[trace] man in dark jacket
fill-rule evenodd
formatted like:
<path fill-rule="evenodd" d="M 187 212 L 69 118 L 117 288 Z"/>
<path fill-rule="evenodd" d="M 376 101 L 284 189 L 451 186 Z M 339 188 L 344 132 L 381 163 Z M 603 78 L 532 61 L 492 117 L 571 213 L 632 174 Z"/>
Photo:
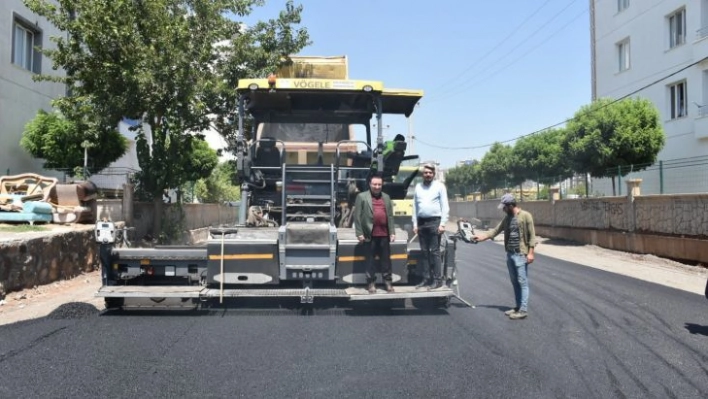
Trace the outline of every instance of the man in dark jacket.
<path fill-rule="evenodd" d="M 354 209 L 354 215 L 355 233 L 361 245 L 367 245 L 367 269 L 366 273 L 369 293 L 375 293 L 376 269 L 376 262 L 374 258 L 378 256 L 387 292 L 393 292 L 392 279 L 392 266 L 390 256 L 390 242 L 395 241 L 395 232 L 392 201 L 388 195 L 382 192 L 383 179 L 376 175 L 371 178 L 369 185 L 370 189 L 359 194 L 356 199 Z"/>

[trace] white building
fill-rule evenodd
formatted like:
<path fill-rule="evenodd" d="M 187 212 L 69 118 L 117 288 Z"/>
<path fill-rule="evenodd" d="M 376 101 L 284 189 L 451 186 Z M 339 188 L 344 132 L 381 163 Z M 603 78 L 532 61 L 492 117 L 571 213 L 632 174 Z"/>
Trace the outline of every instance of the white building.
<path fill-rule="evenodd" d="M 665 147 L 659 154 L 658 159 L 664 161 L 693 157 L 708 157 L 708 0 L 590 0 L 591 22 L 592 76 L 593 98 L 635 96 L 649 99 L 657 106 L 664 124 L 666 139 Z M 658 166 L 656 173 L 641 176 L 650 187 L 649 192 L 660 191 L 655 187 L 651 187 L 654 175 L 658 175 Z M 692 192 L 689 188 L 677 188 L 671 191 Z M 707 191 L 707 187 L 697 191 Z"/>
<path fill-rule="evenodd" d="M 42 169 L 42 160 L 33 159 L 19 144 L 26 124 L 34 118 L 39 110 L 52 111 L 51 100 L 66 95 L 66 85 L 57 83 L 33 81 L 33 76 L 40 74 L 61 76 L 62 71 L 53 70 L 51 60 L 35 50 L 35 47 L 49 47 L 54 46 L 49 37 L 65 35 L 43 18 L 38 16 L 25 7 L 22 0 L 0 0 L 0 142 L 0 175 L 26 173 L 30 172 L 53 176 L 62 177 L 61 173 Z M 125 175 L 126 171 L 139 169 L 135 146 L 135 133 L 128 130 L 129 124 L 120 122 L 119 130 L 129 141 L 129 147 L 126 155 L 111 165 L 111 171 L 105 172 Z M 215 149 L 225 148 L 225 140 L 216 132 L 208 131 L 204 133 L 210 146 Z M 121 178 L 110 176 L 95 178 L 114 182 L 105 184 L 119 186 L 126 178 Z M 227 160 L 233 158 L 231 154 L 224 152 L 219 160 Z"/>
<path fill-rule="evenodd" d="M 38 109 L 51 110 L 50 100 L 65 94 L 65 85 L 47 82 L 36 82 L 31 79 L 38 73 L 53 75 L 62 73 L 52 69 L 52 62 L 34 48 L 51 46 L 50 37 L 61 35 L 50 23 L 29 11 L 23 4 L 22 0 L 1 0 L 0 5 L 0 139 L 3 143 L 0 147 L 0 174 L 16 174 L 32 172 L 52 175 L 41 168 L 42 161 L 34 159 L 20 147 L 19 143 L 26 124 L 36 116 Z"/>

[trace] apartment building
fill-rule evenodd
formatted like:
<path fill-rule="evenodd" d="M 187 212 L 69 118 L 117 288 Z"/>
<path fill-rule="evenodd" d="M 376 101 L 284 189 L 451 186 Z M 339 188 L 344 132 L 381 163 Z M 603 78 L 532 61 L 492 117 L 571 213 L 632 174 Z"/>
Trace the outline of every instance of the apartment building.
<path fill-rule="evenodd" d="M 618 98 L 629 95 L 650 99 L 657 107 L 661 115 L 667 139 L 665 148 L 660 154 L 660 159 L 669 159 L 708 155 L 708 0 L 591 0 L 592 24 L 593 96 L 597 98 L 607 97 Z"/>
<path fill-rule="evenodd" d="M 0 5 L 0 141 L 0 174 L 16 174 L 30 172 L 51 174 L 41 168 L 42 162 L 34 159 L 19 146 L 25 124 L 34 117 L 39 109 L 51 110 L 50 100 L 65 94 L 65 85 L 54 83 L 33 81 L 33 76 L 40 74 L 58 74 L 62 72 L 53 70 L 51 61 L 38 52 L 35 48 L 51 46 L 50 37 L 62 34 L 46 21 L 29 11 L 23 4 L 22 0 L 1 0 Z"/>
<path fill-rule="evenodd" d="M 590 0 L 592 68 L 592 92 L 594 98 L 636 96 L 651 100 L 658 107 L 666 136 L 666 143 L 658 158 L 663 161 L 694 157 L 708 157 L 708 0 Z M 685 192 L 694 190 L 676 188 Z M 702 192 L 708 188 L 696 188 Z"/>

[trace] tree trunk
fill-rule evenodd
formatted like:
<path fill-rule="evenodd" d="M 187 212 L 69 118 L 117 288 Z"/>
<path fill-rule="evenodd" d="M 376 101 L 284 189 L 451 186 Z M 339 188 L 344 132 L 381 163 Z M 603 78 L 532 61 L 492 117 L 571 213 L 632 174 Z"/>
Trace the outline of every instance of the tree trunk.
<path fill-rule="evenodd" d="M 614 175 L 611 179 L 612 179 L 612 188 L 613 196 L 615 196 L 617 195 L 616 188 L 616 183 Z"/>
<path fill-rule="evenodd" d="M 523 186 L 521 182 L 519 185 L 519 202 L 522 202 L 523 200 Z"/>
<path fill-rule="evenodd" d="M 162 224 L 163 202 L 162 195 L 155 195 L 153 199 L 153 229 L 152 234 L 154 238 L 158 238 L 160 236 Z"/>

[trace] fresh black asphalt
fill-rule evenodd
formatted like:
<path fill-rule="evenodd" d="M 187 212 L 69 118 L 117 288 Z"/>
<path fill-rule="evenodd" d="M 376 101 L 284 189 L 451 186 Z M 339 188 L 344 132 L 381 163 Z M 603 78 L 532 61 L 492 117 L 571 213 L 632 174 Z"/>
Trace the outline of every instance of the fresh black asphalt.
<path fill-rule="evenodd" d="M 45 318 L 0 327 L 0 398 L 233 398 L 373 398 L 394 397 L 425 398 L 704 398 L 708 396 L 708 301 L 701 296 L 539 255 L 530 270 L 531 293 L 530 314 L 527 320 L 511 321 L 502 314 L 513 300 L 501 246 L 489 243 L 474 245 L 462 244 L 458 249 L 461 295 L 477 306 L 472 310 L 455 301 L 448 309 L 416 309 L 350 308 L 327 302 L 307 309 L 294 304 L 258 306 L 248 303 L 204 310 L 99 312 L 88 304 L 65 304 Z"/>

